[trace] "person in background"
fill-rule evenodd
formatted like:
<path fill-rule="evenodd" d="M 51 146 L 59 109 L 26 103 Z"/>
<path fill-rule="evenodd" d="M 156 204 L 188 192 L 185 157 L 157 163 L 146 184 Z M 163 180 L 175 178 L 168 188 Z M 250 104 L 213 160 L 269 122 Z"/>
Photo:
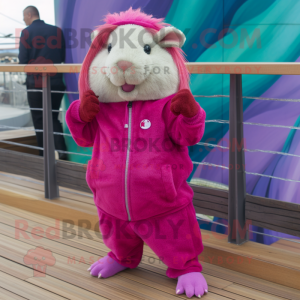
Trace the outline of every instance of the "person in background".
<path fill-rule="evenodd" d="M 56 73 L 53 64 L 59 64 L 65 61 L 65 40 L 62 30 L 58 27 L 47 24 L 40 18 L 38 9 L 33 6 L 27 6 L 23 12 L 23 20 L 28 27 L 22 30 L 20 39 L 19 54 L 19 64 L 50 64 L 48 70 L 54 70 L 50 75 L 51 90 L 64 92 L 66 87 L 63 81 L 63 73 Z M 32 73 L 28 73 L 26 81 L 27 90 L 34 89 L 42 90 L 42 74 Z M 42 92 L 27 91 L 28 101 L 30 108 L 43 108 L 43 103 L 42 101 L 43 97 Z M 40 110 L 31 110 L 32 119 L 35 129 L 43 129 L 43 112 Z M 52 107 L 53 110 L 59 110 L 64 93 L 51 93 Z M 66 151 L 66 145 L 63 135 L 54 134 L 55 149 Z M 53 112 L 53 132 L 63 133 L 62 125 L 58 119 L 58 112 Z M 36 132 L 37 142 L 39 147 L 43 147 L 43 132 Z M 67 153 L 59 153 L 59 159 L 67 160 Z M 39 153 L 42 157 L 44 152 L 40 149 Z"/>

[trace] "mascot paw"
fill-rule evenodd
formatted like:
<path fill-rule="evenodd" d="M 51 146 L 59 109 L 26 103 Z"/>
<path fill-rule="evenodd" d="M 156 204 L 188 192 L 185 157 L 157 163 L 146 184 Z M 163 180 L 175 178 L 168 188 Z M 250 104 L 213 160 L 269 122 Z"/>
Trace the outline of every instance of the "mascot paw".
<path fill-rule="evenodd" d="M 182 294 L 185 292 L 186 296 L 189 298 L 193 297 L 194 295 L 199 298 L 208 292 L 208 286 L 206 281 L 203 275 L 199 272 L 192 272 L 180 276 L 178 277 L 178 281 L 176 289 L 176 294 Z"/>
<path fill-rule="evenodd" d="M 190 90 L 186 89 L 182 89 L 172 98 L 171 103 L 170 110 L 177 116 L 181 114 L 186 117 L 191 118 L 195 116 L 198 112 L 200 108 L 199 104 L 197 103 L 192 94 Z"/>
<path fill-rule="evenodd" d="M 99 278 L 105 278 L 110 277 L 123 270 L 127 268 L 121 265 L 110 257 L 106 256 L 92 264 L 88 270 L 92 276 L 96 276 Z"/>
<path fill-rule="evenodd" d="M 82 98 L 80 103 L 79 114 L 82 121 L 87 122 L 91 122 L 99 112 L 100 110 L 99 102 L 98 98 L 92 90 L 89 90 L 84 93 L 83 98 Z"/>

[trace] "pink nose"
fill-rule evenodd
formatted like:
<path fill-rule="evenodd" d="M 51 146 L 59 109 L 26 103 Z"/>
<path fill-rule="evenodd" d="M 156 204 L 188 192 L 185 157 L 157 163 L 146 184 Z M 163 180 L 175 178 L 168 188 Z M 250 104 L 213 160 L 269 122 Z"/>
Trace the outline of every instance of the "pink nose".
<path fill-rule="evenodd" d="M 127 61 L 119 61 L 117 64 L 118 67 L 123 70 L 123 72 L 125 71 L 133 65 L 131 62 Z"/>

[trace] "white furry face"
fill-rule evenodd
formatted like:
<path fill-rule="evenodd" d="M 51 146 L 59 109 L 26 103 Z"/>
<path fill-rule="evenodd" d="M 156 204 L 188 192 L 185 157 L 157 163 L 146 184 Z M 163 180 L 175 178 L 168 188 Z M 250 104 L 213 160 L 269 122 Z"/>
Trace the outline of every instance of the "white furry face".
<path fill-rule="evenodd" d="M 159 41 L 155 41 L 151 34 L 140 25 L 121 25 L 114 31 L 110 35 L 107 45 L 97 54 L 92 63 L 89 70 L 89 84 L 94 93 L 99 96 L 99 102 L 115 102 L 141 100 L 152 100 L 164 98 L 178 91 L 179 85 L 179 76 L 177 67 L 171 55 L 163 47 L 167 45 L 160 45 Z"/>

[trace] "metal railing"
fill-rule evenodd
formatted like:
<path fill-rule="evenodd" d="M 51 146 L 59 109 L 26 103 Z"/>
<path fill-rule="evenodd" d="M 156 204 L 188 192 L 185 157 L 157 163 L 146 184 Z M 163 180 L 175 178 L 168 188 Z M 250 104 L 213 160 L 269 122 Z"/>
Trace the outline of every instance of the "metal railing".
<path fill-rule="evenodd" d="M 299 157 L 299 155 L 268 150 L 252 149 L 244 149 L 243 138 L 243 126 L 246 125 L 276 127 L 299 130 L 299 127 L 243 122 L 243 98 L 270 101 L 300 102 L 300 99 L 283 99 L 242 96 L 242 74 L 263 75 L 300 75 L 300 63 L 187 63 L 187 68 L 191 74 L 230 74 L 230 95 L 213 95 L 209 96 L 195 95 L 195 97 L 204 97 L 208 98 L 219 97 L 229 97 L 229 120 L 206 120 L 206 123 L 212 123 L 229 124 L 229 140 L 235 140 L 236 142 L 230 150 L 229 155 L 229 164 L 231 168 L 206 162 L 193 162 L 194 164 L 218 167 L 228 169 L 229 177 L 228 194 L 219 195 L 211 189 L 204 189 L 194 188 L 197 197 L 201 200 L 201 195 L 214 195 L 223 199 L 228 196 L 228 239 L 230 243 L 241 244 L 248 240 L 248 235 L 241 232 L 239 228 L 245 228 L 248 230 L 246 202 L 251 204 L 260 202 L 255 197 L 246 194 L 246 182 L 245 175 L 247 174 L 263 176 L 287 181 L 300 182 L 300 181 L 284 178 L 249 172 L 237 166 L 245 165 L 244 151 L 259 152 Z M 53 132 L 51 101 L 50 93 L 55 91 L 50 91 L 50 78 L 49 73 L 53 73 L 53 66 L 58 73 L 76 73 L 80 72 L 81 64 L 69 64 L 53 65 L 48 69 L 48 65 L 43 65 L 43 68 L 35 69 L 35 65 L 25 66 L 27 65 L 3 64 L 0 67 L 0 72 L 19 72 L 42 73 L 42 80 L 43 86 L 42 90 L 35 90 L 43 93 L 43 130 L 34 130 L 44 132 L 44 156 L 43 160 L 44 164 L 44 175 L 45 197 L 49 199 L 57 198 L 59 194 L 55 156 L 54 141 L 53 135 L 61 133 Z M 229 147 L 214 144 L 199 142 L 198 146 L 215 147 L 229 150 Z M 297 206 L 300 219 L 300 205 L 289 203 L 287 210 L 292 210 L 295 205 Z M 260 197 L 259 199 L 264 205 L 266 201 L 276 201 L 272 199 Z M 25 145 L 9 141 L 0 141 L 1 142 L 16 145 Z M 270 207 L 280 205 L 280 201 L 276 200 L 279 204 L 272 202 Z M 67 153 L 90 156 L 86 154 L 70 152 L 65 152 Z M 282 228 L 283 232 L 291 232 L 293 231 Z M 10 126 L 5 126 L 9 129 L 16 129 L 16 127 Z M 62 92 L 65 93 L 79 93 L 77 92 Z M 72 135 L 62 133 L 65 135 L 70 136 Z M 42 148 L 35 147 L 37 150 Z"/>

